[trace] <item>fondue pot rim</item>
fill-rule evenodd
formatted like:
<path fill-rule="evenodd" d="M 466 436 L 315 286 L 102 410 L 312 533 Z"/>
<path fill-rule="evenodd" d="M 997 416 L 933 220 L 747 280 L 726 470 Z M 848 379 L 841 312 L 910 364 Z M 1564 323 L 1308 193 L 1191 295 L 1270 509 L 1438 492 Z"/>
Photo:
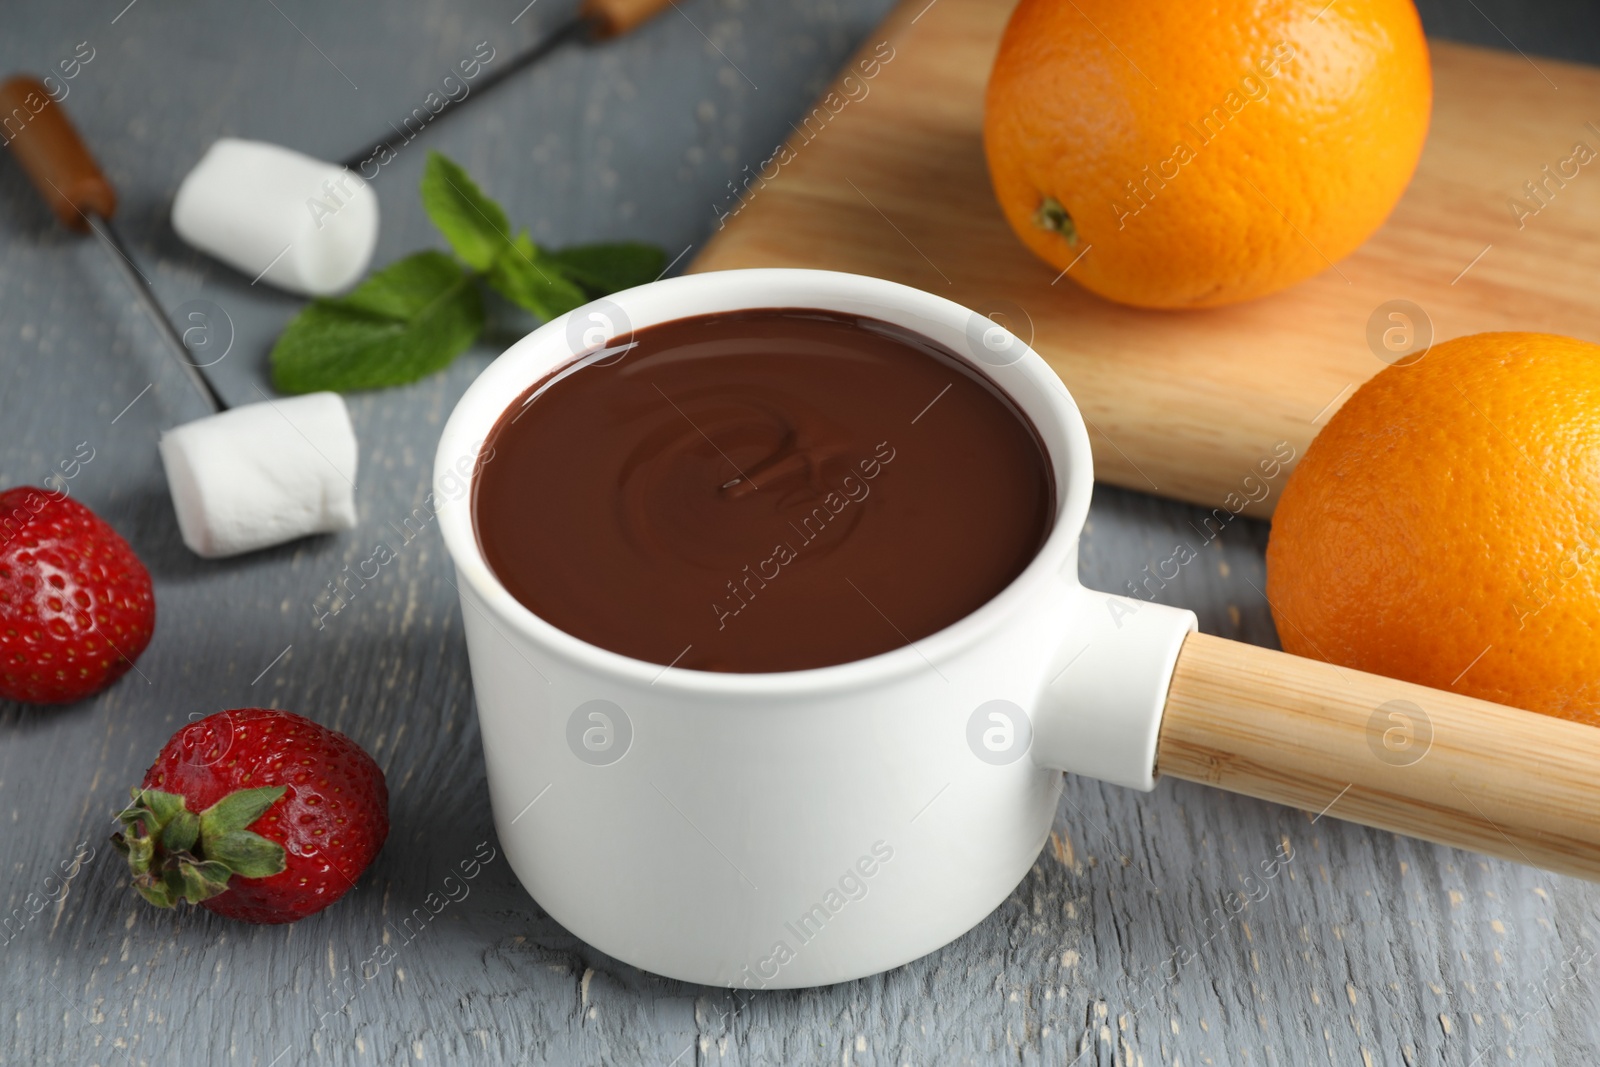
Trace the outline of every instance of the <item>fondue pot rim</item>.
<path fill-rule="evenodd" d="M 668 691 L 755 698 L 804 696 L 881 685 L 945 660 L 983 638 L 1032 595 L 1042 578 L 1064 577 L 1075 583 L 1077 546 L 1092 491 L 1092 462 L 1087 431 L 1073 399 L 1047 363 L 1006 327 L 952 301 L 899 283 L 840 272 L 779 268 L 762 268 L 692 274 L 653 282 L 592 303 L 552 320 L 516 342 L 487 367 L 460 398 L 442 433 L 435 461 L 434 502 L 441 531 L 460 579 L 498 628 L 510 628 L 552 655 L 626 683 L 643 682 Z M 603 314 L 602 322 L 624 317 L 636 329 L 696 315 L 726 311 L 799 307 L 888 320 L 943 345 L 999 388 L 1031 419 L 1045 447 L 1057 485 L 1052 529 L 1034 558 L 1008 586 L 972 613 L 914 643 L 859 660 L 806 670 L 759 673 L 714 672 L 663 666 L 610 651 L 576 637 L 545 621 L 513 597 L 488 567 L 477 539 L 472 508 L 480 448 L 505 411 L 534 383 L 577 356 L 573 327 Z M 1008 361 L 1002 366 L 988 365 L 964 352 L 959 338 L 973 338 L 975 321 L 990 340 L 998 329 Z"/>

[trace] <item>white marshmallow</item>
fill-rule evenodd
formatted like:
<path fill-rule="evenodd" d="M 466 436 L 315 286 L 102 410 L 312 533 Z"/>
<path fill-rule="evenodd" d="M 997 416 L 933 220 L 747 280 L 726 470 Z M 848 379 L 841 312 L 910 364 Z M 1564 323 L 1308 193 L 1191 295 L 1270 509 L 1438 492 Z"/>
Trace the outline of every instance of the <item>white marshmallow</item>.
<path fill-rule="evenodd" d="M 159 445 L 183 540 L 194 553 L 206 558 L 221 558 L 278 544 L 306 535 L 352 528 L 357 522 L 354 492 L 358 448 L 344 400 L 336 393 L 318 393 L 247 405 L 163 432 Z"/>
<path fill-rule="evenodd" d="M 172 206 L 172 225 L 183 240 L 251 276 L 300 294 L 325 295 L 347 288 L 365 272 L 377 241 L 379 220 L 377 197 L 358 174 L 268 142 L 223 138 L 215 142 L 181 183 Z"/>

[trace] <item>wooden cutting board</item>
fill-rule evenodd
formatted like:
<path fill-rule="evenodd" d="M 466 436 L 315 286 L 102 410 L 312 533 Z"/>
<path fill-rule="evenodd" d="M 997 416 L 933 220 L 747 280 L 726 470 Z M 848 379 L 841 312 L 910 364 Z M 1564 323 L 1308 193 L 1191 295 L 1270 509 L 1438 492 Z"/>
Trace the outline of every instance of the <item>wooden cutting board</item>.
<path fill-rule="evenodd" d="M 1433 41 L 1436 98 L 1431 130 L 1418 172 L 1389 222 L 1356 253 L 1298 287 L 1250 304 L 1206 311 L 1158 312 L 1122 307 L 1094 297 L 1030 254 L 1012 234 L 993 199 L 981 146 L 983 89 L 1011 3 L 995 0 L 906 0 L 866 42 L 844 73 L 853 77 L 799 121 L 787 152 L 749 179 L 743 205 L 719 205 L 729 215 L 692 270 L 782 266 L 834 269 L 898 280 L 982 310 L 1018 305 L 1031 323 L 1032 343 L 1064 379 L 1088 420 L 1101 480 L 1215 507 L 1237 508 L 1260 462 L 1290 449 L 1297 455 L 1357 385 L 1385 366 L 1368 343 L 1369 319 L 1390 300 L 1409 300 L 1426 312 L 1435 341 L 1491 329 L 1544 330 L 1600 341 L 1600 159 L 1583 167 L 1520 227 L 1509 205 L 1513 196 L 1533 205 L 1523 185 L 1569 158 L 1579 141 L 1600 152 L 1600 69 Z M 1284 480 L 1280 474 L 1245 512 L 1269 515 Z M 863 78 L 860 64 L 877 58 L 876 77 Z"/>

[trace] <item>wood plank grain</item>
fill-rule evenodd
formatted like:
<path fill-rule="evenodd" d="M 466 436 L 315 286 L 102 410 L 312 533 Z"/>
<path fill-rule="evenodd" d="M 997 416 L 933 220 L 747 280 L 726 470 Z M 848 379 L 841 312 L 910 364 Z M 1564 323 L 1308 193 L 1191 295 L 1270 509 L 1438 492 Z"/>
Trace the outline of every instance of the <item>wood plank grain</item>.
<path fill-rule="evenodd" d="M 155 576 L 159 629 L 139 668 L 92 702 L 44 711 L 0 705 L 0 916 L 28 916 L 0 936 L 0 1065 L 288 1067 L 411 1064 L 899 1067 L 904 1064 L 1133 1065 L 1465 1064 L 1553 1067 L 1600 1062 L 1599 968 L 1572 954 L 1600 935 L 1600 891 L 1592 885 L 1172 779 L 1147 795 L 1065 778 L 1050 841 L 1032 872 L 991 917 L 944 950 L 883 975 L 831 988 L 750 996 L 656 979 L 581 943 L 541 911 L 497 858 L 414 939 L 392 930 L 493 833 L 452 572 L 431 525 L 320 631 L 310 605 L 327 581 L 364 559 L 421 503 L 440 424 L 474 376 L 531 323 L 496 307 L 493 340 L 415 386 L 349 397 L 361 449 L 358 529 L 235 560 L 205 563 L 180 545 L 154 444 L 161 429 L 204 413 L 101 251 L 62 232 L 0 155 L 0 484 L 36 483 L 86 438 L 99 452 L 71 489 L 128 537 Z M 123 232 L 168 308 L 198 295 L 226 307 L 238 332 L 231 355 L 210 370 L 231 400 L 271 391 L 264 355 L 300 302 L 217 267 L 173 239 L 164 214 L 180 177 L 215 136 L 255 136 L 335 159 L 407 110 L 486 38 L 504 59 L 570 8 L 491 0 L 398 0 L 378 7 L 277 0 L 275 5 L 56 2 L 7 9 L 0 69 L 45 72 L 85 37 L 97 51 L 65 103 L 122 195 Z M 427 134 L 376 181 L 384 218 L 376 264 L 441 243 L 415 199 L 425 151 L 435 147 L 461 162 L 543 244 L 642 238 L 677 253 L 702 239 L 728 183 L 769 155 L 858 42 L 874 46 L 886 0 L 738 4 L 733 0 L 679 0 L 676 10 L 597 50 L 566 49 Z M 155 913 L 129 891 L 104 843 L 114 812 L 167 736 L 191 714 L 253 703 L 289 707 L 343 730 L 369 748 L 389 776 L 394 829 L 376 864 L 337 906 L 292 927 L 248 928 L 199 911 Z M 1207 632 L 1271 644 L 1274 630 L 1261 588 L 1266 527 L 1242 519 L 1205 545 L 1189 527 L 1196 508 L 1099 485 L 1081 546 L 1084 581 L 1115 592 L 1190 540 L 1198 554 L 1158 596 L 1197 611 Z M 1525 50 L 1600 48 L 1586 8 L 1524 10 L 1513 0 L 1475 0 Z M 28 897 L 83 843 L 97 850 L 57 899 L 31 915 Z M 1238 911 L 1235 893 L 1281 850 L 1294 858 Z M 388 937 L 398 958 L 344 984 Z M 1504 41 L 1471 5 L 1454 5 L 1487 43 Z M 354 91 L 294 26 L 361 86 Z"/>
<path fill-rule="evenodd" d="M 1391 219 L 1357 253 L 1291 290 L 1241 306 L 1193 312 L 1159 312 L 1116 306 L 1078 288 L 1032 256 L 1011 233 L 993 199 L 981 147 L 983 85 L 1011 5 L 1003 0 L 905 0 L 789 140 L 788 153 L 746 185 L 745 200 L 694 263 L 695 271 L 776 265 L 841 270 L 899 280 L 982 310 L 1019 309 L 1033 344 L 1065 380 L 1090 424 L 1098 478 L 1120 485 L 1218 508 L 1282 441 L 1298 454 L 1354 388 L 1385 366 L 1367 343 L 1368 319 L 1388 300 L 1409 299 L 1424 310 L 1436 339 L 1498 329 L 1535 329 L 1600 340 L 1600 181 L 1585 169 L 1547 194 L 1548 207 L 1519 223 L 1507 205 L 1513 196 L 1535 204 L 1523 186 L 1570 156 L 1576 141 L 1600 152 L 1600 70 L 1434 41 L 1435 104 L 1432 128 L 1417 174 Z M 868 80 L 859 64 L 874 58 L 885 40 L 894 57 Z M 1243 502 L 1245 514 L 1269 515 L 1278 494 Z"/>

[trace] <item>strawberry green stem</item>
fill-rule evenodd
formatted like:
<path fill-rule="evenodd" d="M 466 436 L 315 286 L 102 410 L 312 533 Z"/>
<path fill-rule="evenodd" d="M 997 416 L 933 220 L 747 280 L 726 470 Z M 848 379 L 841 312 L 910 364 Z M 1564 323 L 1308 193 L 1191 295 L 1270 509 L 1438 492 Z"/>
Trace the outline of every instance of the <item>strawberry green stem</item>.
<path fill-rule="evenodd" d="M 183 796 L 150 789 L 133 789 L 131 804 L 116 816 L 123 829 L 111 838 L 113 844 L 128 860 L 135 890 L 153 905 L 169 908 L 184 900 L 193 905 L 226 891 L 232 877 L 266 878 L 285 870 L 287 854 L 281 845 L 246 829 L 286 793 L 284 785 L 234 791 L 197 815 L 190 811 Z"/>

